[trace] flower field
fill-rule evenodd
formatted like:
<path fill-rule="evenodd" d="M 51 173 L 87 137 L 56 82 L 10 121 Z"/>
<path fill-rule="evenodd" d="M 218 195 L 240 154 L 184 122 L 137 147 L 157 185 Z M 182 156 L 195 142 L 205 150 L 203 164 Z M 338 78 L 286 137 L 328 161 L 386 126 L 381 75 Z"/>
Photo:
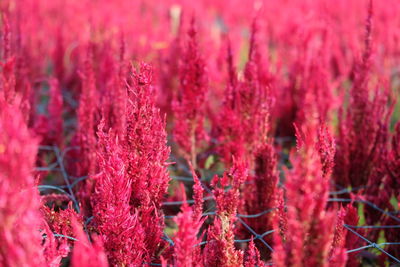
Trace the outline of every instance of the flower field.
<path fill-rule="evenodd" d="M 119 0 L 2 0 L 0 4 L 0 267 L 44 266 L 101 267 L 111 266 L 242 267 L 264 266 L 316 267 L 400 266 L 400 4 L 397 0 Z"/>

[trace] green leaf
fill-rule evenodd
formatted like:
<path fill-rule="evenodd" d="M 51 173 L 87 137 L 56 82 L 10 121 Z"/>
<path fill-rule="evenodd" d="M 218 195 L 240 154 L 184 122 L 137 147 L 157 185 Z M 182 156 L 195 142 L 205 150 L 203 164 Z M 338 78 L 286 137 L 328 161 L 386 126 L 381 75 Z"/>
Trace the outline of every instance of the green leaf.
<path fill-rule="evenodd" d="M 215 158 L 214 155 L 210 155 L 206 160 L 205 165 L 205 169 L 209 169 L 215 162 Z"/>

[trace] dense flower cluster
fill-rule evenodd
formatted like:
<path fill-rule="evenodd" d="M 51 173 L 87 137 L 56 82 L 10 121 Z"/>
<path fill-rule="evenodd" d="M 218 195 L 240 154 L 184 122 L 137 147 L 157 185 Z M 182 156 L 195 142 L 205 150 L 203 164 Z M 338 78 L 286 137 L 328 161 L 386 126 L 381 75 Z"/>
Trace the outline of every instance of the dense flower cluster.
<path fill-rule="evenodd" d="M 400 106 L 398 99 L 400 52 L 400 2 L 396 0 L 313 0 L 251 0 L 245 1 L 199 0 L 118 0 L 2 0 L 0 4 L 0 266 L 175 266 L 179 267 L 328 266 L 389 266 L 392 262 L 400 263 L 399 227 L 400 219 Z"/>

